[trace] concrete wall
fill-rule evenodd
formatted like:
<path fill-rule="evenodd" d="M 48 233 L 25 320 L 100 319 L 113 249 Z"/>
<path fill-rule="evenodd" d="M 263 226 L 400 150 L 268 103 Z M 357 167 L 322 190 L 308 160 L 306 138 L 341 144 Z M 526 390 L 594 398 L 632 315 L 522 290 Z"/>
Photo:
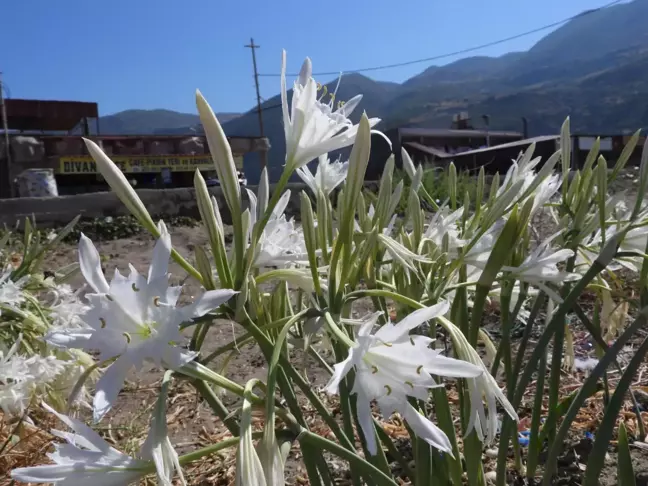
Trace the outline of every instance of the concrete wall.
<path fill-rule="evenodd" d="M 79 214 L 85 219 L 103 218 L 101 217 L 126 215 L 130 213 L 112 191 L 56 197 L 0 199 L 0 225 L 14 226 L 18 222 L 22 223 L 26 217 L 35 216 L 37 225 L 43 227 L 62 225 L 67 223 Z M 160 190 L 150 189 L 136 191 L 152 216 L 184 216 L 199 217 L 194 190 L 190 188 Z M 286 213 L 291 216 L 299 213 L 299 193 L 307 187 L 303 184 L 291 184 L 287 185 L 291 192 L 291 198 Z M 218 200 L 224 222 L 231 223 L 231 219 L 220 187 L 214 187 L 209 190 Z M 254 186 L 248 186 L 255 194 L 258 189 Z M 247 197 L 243 194 L 243 200 L 247 202 Z"/>

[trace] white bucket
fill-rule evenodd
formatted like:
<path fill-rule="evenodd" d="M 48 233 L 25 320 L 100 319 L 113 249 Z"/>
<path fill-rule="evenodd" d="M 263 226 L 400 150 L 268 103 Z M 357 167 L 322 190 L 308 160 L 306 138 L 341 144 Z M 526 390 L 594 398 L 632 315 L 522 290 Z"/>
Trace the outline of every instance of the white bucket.
<path fill-rule="evenodd" d="M 56 180 L 52 169 L 27 169 L 18 176 L 19 188 L 19 197 L 58 197 L 58 190 Z"/>

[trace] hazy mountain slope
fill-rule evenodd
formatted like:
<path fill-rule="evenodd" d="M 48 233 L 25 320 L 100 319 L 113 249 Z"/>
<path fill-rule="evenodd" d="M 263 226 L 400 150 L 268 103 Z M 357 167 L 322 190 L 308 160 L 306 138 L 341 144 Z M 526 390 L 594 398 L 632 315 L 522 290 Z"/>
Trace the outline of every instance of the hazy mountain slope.
<path fill-rule="evenodd" d="M 195 127 L 201 123 L 197 114 L 191 114 L 162 109 L 150 110 L 134 110 L 123 111 L 112 115 L 100 117 L 99 126 L 101 133 L 106 135 L 133 134 L 143 135 L 148 134 L 181 134 L 192 133 L 189 127 Z M 226 121 L 235 118 L 239 114 L 225 113 L 218 115 L 220 119 Z"/>

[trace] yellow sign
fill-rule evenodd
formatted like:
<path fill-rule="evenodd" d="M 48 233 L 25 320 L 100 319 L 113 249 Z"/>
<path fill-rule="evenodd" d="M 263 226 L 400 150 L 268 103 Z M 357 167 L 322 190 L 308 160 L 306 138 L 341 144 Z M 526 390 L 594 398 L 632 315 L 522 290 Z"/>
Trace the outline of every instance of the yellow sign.
<path fill-rule="evenodd" d="M 175 172 L 193 172 L 197 169 L 204 170 L 215 170 L 211 155 L 175 155 L 155 156 L 143 155 L 121 156 L 117 155 L 110 158 L 124 173 L 158 173 L 165 169 Z M 98 174 L 96 164 L 90 156 L 61 156 L 58 172 L 60 174 Z M 234 156 L 236 169 L 242 170 L 243 160 L 242 156 Z"/>

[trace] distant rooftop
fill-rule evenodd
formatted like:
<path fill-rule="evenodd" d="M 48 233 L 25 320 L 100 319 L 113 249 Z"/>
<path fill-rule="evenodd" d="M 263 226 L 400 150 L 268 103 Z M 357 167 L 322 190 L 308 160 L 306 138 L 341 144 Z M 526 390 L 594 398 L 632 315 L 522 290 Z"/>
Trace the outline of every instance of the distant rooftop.
<path fill-rule="evenodd" d="M 404 142 L 404 145 L 436 157 L 442 159 L 450 159 L 467 155 L 489 152 L 494 152 L 510 148 L 527 146 L 536 143 L 560 139 L 560 135 L 545 135 L 501 144 L 451 154 L 434 147 L 427 146 L 416 142 Z"/>
<path fill-rule="evenodd" d="M 398 131 L 401 136 L 413 137 L 434 137 L 457 138 L 482 137 L 488 136 L 491 138 L 522 138 L 523 134 L 519 132 L 509 131 L 484 130 L 466 129 L 453 129 L 431 128 L 399 128 Z"/>
<path fill-rule="evenodd" d="M 24 99 L 5 99 L 9 130 L 34 131 L 69 131 L 73 129 L 85 118 L 98 118 L 98 103 L 69 101 L 30 100 Z"/>

